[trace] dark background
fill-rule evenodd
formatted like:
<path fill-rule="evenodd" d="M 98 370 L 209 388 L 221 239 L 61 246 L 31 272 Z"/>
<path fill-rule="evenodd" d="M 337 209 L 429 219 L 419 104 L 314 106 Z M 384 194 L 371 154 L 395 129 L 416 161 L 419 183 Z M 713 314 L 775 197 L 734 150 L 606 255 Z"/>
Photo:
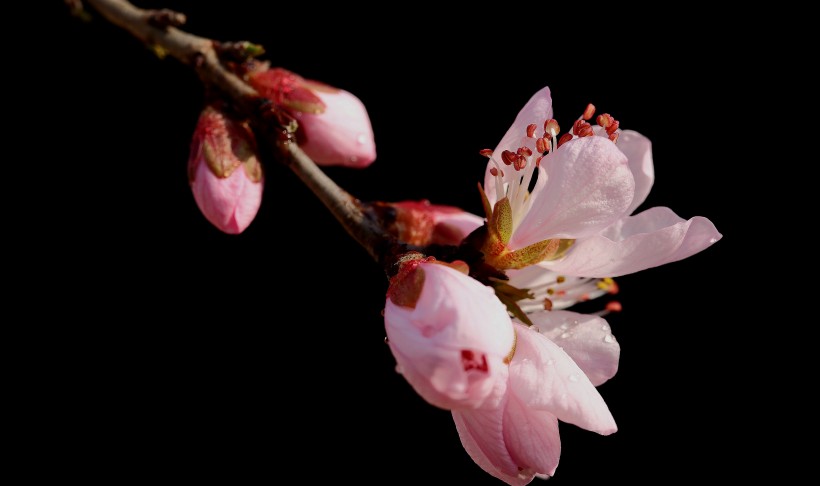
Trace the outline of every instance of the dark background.
<path fill-rule="evenodd" d="M 171 59 L 161 61 L 131 37 L 98 19 L 86 25 L 57 8 L 52 32 L 54 113 L 55 131 L 37 150 L 45 152 L 62 197 L 41 219 L 54 254 L 55 283 L 67 296 L 64 313 L 83 322 L 64 331 L 85 344 L 71 358 L 64 400 L 83 412 L 65 415 L 66 432 L 54 447 L 77 451 L 73 438 L 85 439 L 71 471 L 84 477 L 239 481 L 252 477 L 310 482 L 369 481 L 379 484 L 455 481 L 460 484 L 495 484 L 462 449 L 449 414 L 427 405 L 394 370 L 394 361 L 383 341 L 384 274 L 287 169 L 267 160 L 264 203 L 254 223 L 240 236 L 223 235 L 202 218 L 188 188 L 186 169 L 190 137 L 202 104 L 202 90 L 193 72 Z M 494 147 L 530 95 L 547 84 L 552 90 L 556 117 L 565 129 L 590 102 L 653 140 L 657 184 L 643 207 L 668 206 L 684 217 L 708 216 L 725 236 L 719 244 L 686 261 L 618 279 L 624 311 L 609 320 L 623 350 L 618 376 L 599 388 L 619 424 L 619 432 L 606 438 L 562 424 L 563 457 L 552 484 L 585 484 L 595 480 L 662 482 L 683 476 L 734 479 L 752 472 L 746 450 L 756 450 L 755 437 L 737 411 L 747 407 L 750 392 L 737 368 L 750 349 L 739 336 L 733 259 L 739 240 L 737 167 L 745 162 L 735 146 L 718 140 L 750 103 L 735 89 L 748 75 L 743 39 L 726 34 L 722 18 L 679 17 L 680 26 L 616 23 L 605 10 L 598 19 L 521 11 L 517 22 L 499 22 L 491 12 L 478 12 L 481 23 L 418 6 L 402 5 L 400 16 L 377 13 L 379 20 L 368 20 L 356 5 L 333 11 L 313 5 L 272 7 L 266 2 L 145 1 L 137 5 L 175 8 L 188 13 L 188 31 L 224 40 L 249 40 L 263 44 L 272 63 L 353 92 L 367 105 L 375 131 L 379 160 L 368 170 L 326 169 L 337 182 L 362 200 L 427 199 L 480 212 L 475 183 L 483 178 L 485 162 L 477 150 Z"/>

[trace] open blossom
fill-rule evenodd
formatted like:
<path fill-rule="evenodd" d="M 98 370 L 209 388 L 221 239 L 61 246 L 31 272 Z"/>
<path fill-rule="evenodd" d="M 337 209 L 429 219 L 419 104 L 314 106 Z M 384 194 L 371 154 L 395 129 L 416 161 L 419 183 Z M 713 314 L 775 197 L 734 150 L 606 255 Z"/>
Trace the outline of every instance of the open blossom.
<path fill-rule="evenodd" d="M 553 117 L 549 88 L 544 88 L 535 94 L 522 110 L 496 149 L 491 153 L 485 180 L 489 203 L 498 206 L 501 200 L 509 200 L 511 228 L 508 242 L 500 253 L 513 252 L 529 245 L 553 246 L 555 250 L 536 261 L 528 260 L 523 264 L 506 268 L 521 268 L 534 263 L 563 275 L 591 277 L 615 277 L 686 258 L 706 248 L 722 237 L 708 219 L 701 217 L 684 220 L 667 207 L 652 208 L 633 216 L 629 216 L 645 199 L 654 181 L 654 173 L 650 141 L 637 132 L 619 129 L 619 123 L 607 114 L 598 116 L 596 128 L 581 119 L 574 124 L 572 131 L 558 138 L 559 128 Z M 537 180 L 531 193 L 527 189 L 537 171 Z"/>
<path fill-rule="evenodd" d="M 391 281 L 385 308 L 385 325 L 389 344 L 398 364 L 397 368 L 419 394 L 432 404 L 446 409 L 479 407 L 500 382 L 506 382 L 510 354 L 514 347 L 514 335 L 513 326 L 504 307 L 495 297 L 491 289 L 446 264 L 420 259 L 403 262 L 400 271 Z"/>
<path fill-rule="evenodd" d="M 257 213 L 261 204 L 263 189 L 263 178 L 262 169 L 257 157 L 254 136 L 246 124 L 232 120 L 213 107 L 206 107 L 201 114 L 193 136 L 188 167 L 189 180 L 196 203 L 205 217 L 221 231 L 231 234 L 238 234 L 245 230 L 253 220 Z"/>
<path fill-rule="evenodd" d="M 549 312 L 543 311 L 532 316 L 534 325 L 528 328 L 516 322 L 517 346 L 509 368 L 509 380 L 480 408 L 473 410 L 454 410 L 452 414 L 464 448 L 476 463 L 488 473 L 512 485 L 526 485 L 535 477 L 546 478 L 554 474 L 559 462 L 561 447 L 558 425 L 558 419 L 607 436 L 617 430 L 613 417 L 595 387 L 612 377 L 617 370 L 620 349 L 603 318 L 564 311 Z"/>
<path fill-rule="evenodd" d="M 595 387 L 615 375 L 620 349 L 605 321 L 599 317 L 560 311 L 533 313 L 533 327 L 512 323 L 501 303 L 489 288 L 460 272 L 461 264 L 448 265 L 414 256 L 402 262 L 400 272 L 392 278 L 385 309 L 385 325 L 391 350 L 396 358 L 399 370 L 421 396 L 434 405 L 451 410 L 465 450 L 487 472 L 511 484 L 526 484 L 537 475 L 553 475 L 561 453 L 557 422 L 561 420 L 601 434 L 610 434 L 616 430 L 615 422 Z"/>
<path fill-rule="evenodd" d="M 319 165 L 340 165 L 357 168 L 368 167 L 376 158 L 374 137 L 369 117 L 363 104 L 357 97 L 350 93 L 319 82 L 305 79 L 291 72 L 281 68 L 268 69 L 264 64 L 248 74 L 248 81 L 261 95 L 270 99 L 285 110 L 299 122 L 297 138 L 300 147 Z"/>

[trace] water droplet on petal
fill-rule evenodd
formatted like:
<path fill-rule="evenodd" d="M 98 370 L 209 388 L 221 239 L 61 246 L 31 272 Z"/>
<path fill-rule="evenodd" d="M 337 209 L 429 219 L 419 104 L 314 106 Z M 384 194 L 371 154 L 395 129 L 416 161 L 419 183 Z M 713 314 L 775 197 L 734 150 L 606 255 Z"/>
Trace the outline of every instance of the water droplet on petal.
<path fill-rule="evenodd" d="M 521 363 L 525 365 L 529 364 L 530 362 L 531 361 L 527 358 L 523 358 L 525 359 L 522 359 Z"/>
<path fill-rule="evenodd" d="M 356 163 L 358 161 L 358 157 L 354 156 L 352 156 L 349 158 L 349 162 L 354 163 Z"/>
<path fill-rule="evenodd" d="M 566 332 L 560 335 L 561 338 L 564 339 L 568 338 L 572 335 L 570 333 Z"/>
<path fill-rule="evenodd" d="M 710 244 L 713 244 L 717 242 L 718 241 L 717 238 L 712 238 L 709 240 Z"/>
<path fill-rule="evenodd" d="M 601 327 L 601 330 L 605 331 L 609 331 L 610 329 L 610 328 L 607 324 L 603 324 Z"/>
<path fill-rule="evenodd" d="M 358 134 L 357 140 L 358 144 L 363 145 L 367 142 L 367 138 L 366 135 L 362 134 L 360 134 L 359 136 Z"/>
<path fill-rule="evenodd" d="M 615 342 L 615 341 L 614 337 L 610 334 L 607 334 L 603 339 L 604 342 L 607 343 L 611 343 Z"/>
<path fill-rule="evenodd" d="M 548 365 L 554 365 L 555 361 L 553 359 L 549 359 L 546 363 Z"/>
<path fill-rule="evenodd" d="M 401 374 L 403 374 L 403 369 L 400 364 L 399 366 L 398 363 L 395 368 L 396 373 Z"/>
<path fill-rule="evenodd" d="M 573 374 L 568 376 L 568 378 L 570 382 L 577 383 L 579 380 L 578 376 Z"/>
<path fill-rule="evenodd" d="M 560 326 L 560 329 L 565 330 L 567 330 L 569 328 L 569 324 L 567 323 L 565 323 Z"/>
<path fill-rule="evenodd" d="M 388 344 L 389 342 L 389 340 L 387 336 L 385 336 L 384 341 L 385 344 Z"/>

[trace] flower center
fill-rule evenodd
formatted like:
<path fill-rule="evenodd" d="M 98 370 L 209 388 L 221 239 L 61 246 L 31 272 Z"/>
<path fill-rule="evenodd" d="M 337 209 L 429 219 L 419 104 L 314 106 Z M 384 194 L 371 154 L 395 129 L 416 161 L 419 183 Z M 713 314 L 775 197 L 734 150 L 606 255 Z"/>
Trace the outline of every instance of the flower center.
<path fill-rule="evenodd" d="M 595 106 L 589 103 L 581 117 L 577 119 L 573 125 L 572 131 L 564 134 L 559 139 L 560 127 L 555 118 L 543 121 L 543 130 L 538 134 L 539 124 L 533 123 L 527 126 L 523 145 L 515 151 L 505 150 L 499 156 L 488 149 L 480 150 L 481 155 L 488 157 L 494 166 L 489 170 L 495 181 L 496 201 L 508 197 L 512 210 L 512 233 L 516 229 L 531 207 L 530 188 L 536 168 L 540 167 L 542 159 L 553 155 L 562 145 L 576 137 L 580 138 L 597 135 L 604 136 L 616 144 L 619 134 L 619 122 L 609 114 L 598 115 L 596 122 L 601 129 L 595 130 L 589 122 L 595 112 Z M 540 177 L 548 177 L 545 171 L 540 173 Z M 505 170 L 510 173 L 510 177 L 505 178 Z"/>

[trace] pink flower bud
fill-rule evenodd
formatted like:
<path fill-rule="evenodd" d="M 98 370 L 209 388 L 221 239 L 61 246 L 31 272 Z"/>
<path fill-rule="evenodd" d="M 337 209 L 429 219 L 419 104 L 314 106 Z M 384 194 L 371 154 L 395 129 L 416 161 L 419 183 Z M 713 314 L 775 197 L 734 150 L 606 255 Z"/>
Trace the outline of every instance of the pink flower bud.
<path fill-rule="evenodd" d="M 351 93 L 315 81 L 307 80 L 282 68 L 262 69 L 251 72 L 248 77 L 249 82 L 258 92 L 286 110 L 299 122 L 297 140 L 300 146 L 318 165 L 340 165 L 357 168 L 368 167 L 376 158 L 374 136 L 367 112 L 361 101 Z"/>
<path fill-rule="evenodd" d="M 504 307 L 490 288 L 446 264 L 420 259 L 403 263 L 400 272 L 392 278 L 385 309 L 385 324 L 390 348 L 397 361 L 397 369 L 423 398 L 435 406 L 456 410 L 477 408 L 505 382 L 508 376 L 508 362 L 514 348 L 515 336 L 511 321 Z"/>
<path fill-rule="evenodd" d="M 201 114 L 193 136 L 188 167 L 189 179 L 194 197 L 200 210 L 209 221 L 222 231 L 231 234 L 238 234 L 245 230 L 253 220 L 260 207 L 263 189 L 263 178 L 262 169 L 256 154 L 256 146 L 254 136 L 246 124 L 234 121 L 212 107 L 206 107 Z"/>

